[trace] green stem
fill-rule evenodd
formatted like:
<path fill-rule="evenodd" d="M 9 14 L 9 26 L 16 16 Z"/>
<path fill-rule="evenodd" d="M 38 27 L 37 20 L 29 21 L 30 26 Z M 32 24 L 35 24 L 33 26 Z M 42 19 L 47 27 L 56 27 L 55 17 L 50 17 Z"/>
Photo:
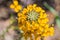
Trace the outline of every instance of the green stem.
<path fill-rule="evenodd" d="M 54 16 L 58 16 L 58 12 L 53 8 L 45 2 L 44 5 L 46 8 L 52 12 Z"/>

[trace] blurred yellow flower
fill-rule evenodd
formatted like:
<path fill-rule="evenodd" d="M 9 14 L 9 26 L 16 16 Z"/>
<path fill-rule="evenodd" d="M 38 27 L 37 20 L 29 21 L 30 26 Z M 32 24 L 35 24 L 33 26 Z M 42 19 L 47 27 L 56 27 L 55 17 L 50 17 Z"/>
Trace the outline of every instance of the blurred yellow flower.
<path fill-rule="evenodd" d="M 10 8 L 14 9 L 15 12 L 20 12 L 18 11 L 22 10 L 22 5 L 19 5 L 17 0 L 13 0 L 13 4 L 10 5 Z"/>
<path fill-rule="evenodd" d="M 37 5 L 35 4 L 31 5 L 28 5 L 27 8 L 24 8 L 21 13 L 20 11 L 18 14 L 18 23 L 19 29 L 23 31 L 23 35 L 24 35 L 26 39 L 29 35 L 31 38 L 32 39 L 31 35 L 32 37 L 32 33 L 33 34 L 35 38 L 35 40 L 38 40 L 38 36 L 42 37 L 53 36 L 54 32 L 54 28 L 52 27 L 50 27 L 49 23 L 48 25 L 49 20 L 45 11 L 45 9 L 44 11 L 41 7 L 37 7 Z"/>

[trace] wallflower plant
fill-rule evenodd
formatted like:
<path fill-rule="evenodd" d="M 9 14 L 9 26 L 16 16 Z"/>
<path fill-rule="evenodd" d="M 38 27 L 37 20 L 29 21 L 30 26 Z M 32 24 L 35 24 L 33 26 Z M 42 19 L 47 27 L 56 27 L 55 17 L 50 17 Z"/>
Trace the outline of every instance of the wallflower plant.
<path fill-rule="evenodd" d="M 20 31 L 21 31 L 25 39 L 26 40 L 28 39 L 29 36 L 30 40 L 40 40 L 45 37 L 52 36 L 54 35 L 54 29 L 53 26 L 51 26 L 49 25 L 49 19 L 48 19 L 48 15 L 46 13 L 45 10 L 42 9 L 42 8 L 37 6 L 37 4 L 31 4 L 31 5 L 27 5 L 27 7 L 22 9 L 22 6 L 18 5 L 18 1 L 16 0 L 13 1 L 13 4 L 10 5 L 10 8 L 14 9 L 15 12 L 17 12 L 18 19 L 17 20 L 18 20 L 18 26 Z M 20 9 L 21 11 L 19 11 Z M 22 10 L 21 9 L 22 9 Z"/>
<path fill-rule="evenodd" d="M 37 5 L 35 4 L 31 5 L 28 5 L 27 8 L 24 8 L 21 13 L 20 11 L 18 14 L 18 25 L 20 30 L 23 31 L 23 34 L 26 40 L 27 40 L 28 37 L 30 37 L 30 40 L 33 40 L 32 36 L 33 38 L 33 35 L 35 40 L 40 40 L 37 38 L 41 37 L 40 38 L 49 36 L 53 36 L 54 32 L 54 30 L 53 26 L 50 27 L 49 23 L 48 25 L 49 21 L 48 16 L 47 15 L 45 11 L 45 9 L 44 11 L 41 7 L 37 7 Z"/>

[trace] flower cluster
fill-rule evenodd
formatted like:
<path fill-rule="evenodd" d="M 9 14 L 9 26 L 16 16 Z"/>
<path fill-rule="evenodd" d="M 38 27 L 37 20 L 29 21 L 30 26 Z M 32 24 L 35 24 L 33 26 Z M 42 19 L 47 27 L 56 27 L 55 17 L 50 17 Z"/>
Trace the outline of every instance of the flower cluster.
<path fill-rule="evenodd" d="M 36 7 L 38 6 L 35 4 L 31 5 L 29 5 L 20 12 L 18 14 L 18 25 L 20 30 L 23 31 L 23 34 L 27 40 L 27 37 L 31 37 L 29 38 L 32 39 L 32 33 L 34 36 L 35 40 L 39 40 L 36 38 L 41 37 L 53 36 L 54 32 L 54 30 L 53 26 L 51 26 L 47 23 L 49 23 L 49 21 L 48 17 L 44 10 L 40 7 Z"/>
<path fill-rule="evenodd" d="M 13 4 L 10 5 L 10 8 L 14 9 L 15 12 L 19 12 L 22 8 L 21 4 L 20 6 L 17 0 L 13 0 Z"/>

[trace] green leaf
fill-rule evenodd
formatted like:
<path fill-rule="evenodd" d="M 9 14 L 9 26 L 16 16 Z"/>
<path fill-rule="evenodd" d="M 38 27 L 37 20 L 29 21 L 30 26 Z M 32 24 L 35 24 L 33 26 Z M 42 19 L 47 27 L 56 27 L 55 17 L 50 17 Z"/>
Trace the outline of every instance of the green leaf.
<path fill-rule="evenodd" d="M 58 27 L 59 29 L 60 27 L 60 17 L 58 16 L 56 16 L 56 23 Z"/>

